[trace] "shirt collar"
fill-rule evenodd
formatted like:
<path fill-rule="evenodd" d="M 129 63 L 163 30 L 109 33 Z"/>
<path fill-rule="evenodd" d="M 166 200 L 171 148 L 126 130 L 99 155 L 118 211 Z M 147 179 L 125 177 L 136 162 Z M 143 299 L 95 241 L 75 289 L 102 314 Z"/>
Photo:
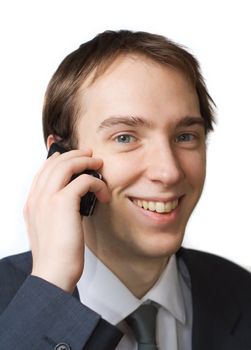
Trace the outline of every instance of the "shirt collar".
<path fill-rule="evenodd" d="M 159 279 L 147 294 L 141 299 L 136 298 L 124 284 L 86 247 L 85 254 L 85 269 L 78 283 L 78 288 L 81 302 L 101 315 L 107 321 L 115 325 L 117 324 L 135 310 L 144 302 L 148 300 L 153 300 L 172 314 L 180 322 L 185 323 L 185 307 L 177 269 L 176 256 L 174 255 L 170 257 L 168 264 Z"/>
<path fill-rule="evenodd" d="M 158 280 L 155 284 L 147 293 L 142 299 L 144 301 L 149 299 L 154 301 L 160 305 L 172 314 L 174 318 L 175 318 L 183 324 L 185 324 L 186 319 L 185 314 L 185 307 L 182 290 L 180 284 L 178 268 L 177 269 L 176 255 L 172 255 L 170 258 L 168 263 L 162 274 Z"/>

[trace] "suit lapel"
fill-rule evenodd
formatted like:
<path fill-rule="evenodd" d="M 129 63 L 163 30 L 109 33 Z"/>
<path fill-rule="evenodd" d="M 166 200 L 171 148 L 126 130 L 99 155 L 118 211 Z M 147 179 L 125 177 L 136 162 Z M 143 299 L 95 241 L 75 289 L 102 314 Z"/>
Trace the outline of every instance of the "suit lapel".
<path fill-rule="evenodd" d="M 193 311 L 192 350 L 221 350 L 242 349 L 237 339 L 233 336 L 233 332 L 238 325 L 238 321 L 240 317 L 240 311 L 231 293 L 231 291 L 224 287 L 221 274 L 217 270 L 217 266 L 212 266 L 201 259 L 201 253 L 181 248 L 177 256 L 182 258 L 188 269 L 190 274 L 192 289 Z"/>

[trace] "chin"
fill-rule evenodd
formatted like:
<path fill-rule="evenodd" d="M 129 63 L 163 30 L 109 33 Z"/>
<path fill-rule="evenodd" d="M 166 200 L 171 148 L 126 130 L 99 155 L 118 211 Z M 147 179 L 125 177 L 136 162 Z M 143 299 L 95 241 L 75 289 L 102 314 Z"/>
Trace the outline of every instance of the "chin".
<path fill-rule="evenodd" d="M 141 246 L 141 251 L 143 250 L 145 255 L 154 258 L 168 257 L 174 254 L 178 251 L 181 246 L 184 234 L 168 235 L 170 234 L 162 234 L 157 237 L 148 237 L 148 239 L 145 239 L 142 245 Z"/>

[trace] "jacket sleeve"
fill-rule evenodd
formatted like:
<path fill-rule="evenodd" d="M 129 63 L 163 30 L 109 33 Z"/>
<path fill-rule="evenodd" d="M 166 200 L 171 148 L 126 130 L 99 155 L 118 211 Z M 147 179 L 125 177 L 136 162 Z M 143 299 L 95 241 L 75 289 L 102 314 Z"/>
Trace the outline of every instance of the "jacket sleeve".
<path fill-rule="evenodd" d="M 33 276 L 29 276 L 24 282 L 11 301 L 0 316 L 0 345 L 2 349 L 10 350 L 14 349 L 25 350 L 51 350 L 55 349 L 76 350 L 88 349 L 111 350 L 115 348 L 121 338 L 122 334 L 118 329 L 102 319 L 100 316 L 85 306 L 75 297 L 65 292 L 59 288 L 40 278 Z"/>

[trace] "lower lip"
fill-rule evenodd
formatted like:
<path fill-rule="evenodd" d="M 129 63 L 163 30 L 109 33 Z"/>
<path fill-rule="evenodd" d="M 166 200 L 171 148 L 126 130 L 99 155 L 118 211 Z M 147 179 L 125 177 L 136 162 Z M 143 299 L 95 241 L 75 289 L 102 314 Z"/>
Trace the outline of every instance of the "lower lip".
<path fill-rule="evenodd" d="M 177 220 L 178 214 L 180 210 L 180 205 L 181 199 L 180 197 L 178 204 L 178 205 L 175 209 L 168 213 L 162 213 L 154 212 L 149 210 L 145 210 L 145 209 L 138 206 L 131 200 L 131 202 L 136 208 L 140 214 L 144 216 L 144 220 L 148 219 L 147 222 L 148 224 L 150 220 L 153 224 L 164 225 L 168 225 L 172 224 Z"/>

